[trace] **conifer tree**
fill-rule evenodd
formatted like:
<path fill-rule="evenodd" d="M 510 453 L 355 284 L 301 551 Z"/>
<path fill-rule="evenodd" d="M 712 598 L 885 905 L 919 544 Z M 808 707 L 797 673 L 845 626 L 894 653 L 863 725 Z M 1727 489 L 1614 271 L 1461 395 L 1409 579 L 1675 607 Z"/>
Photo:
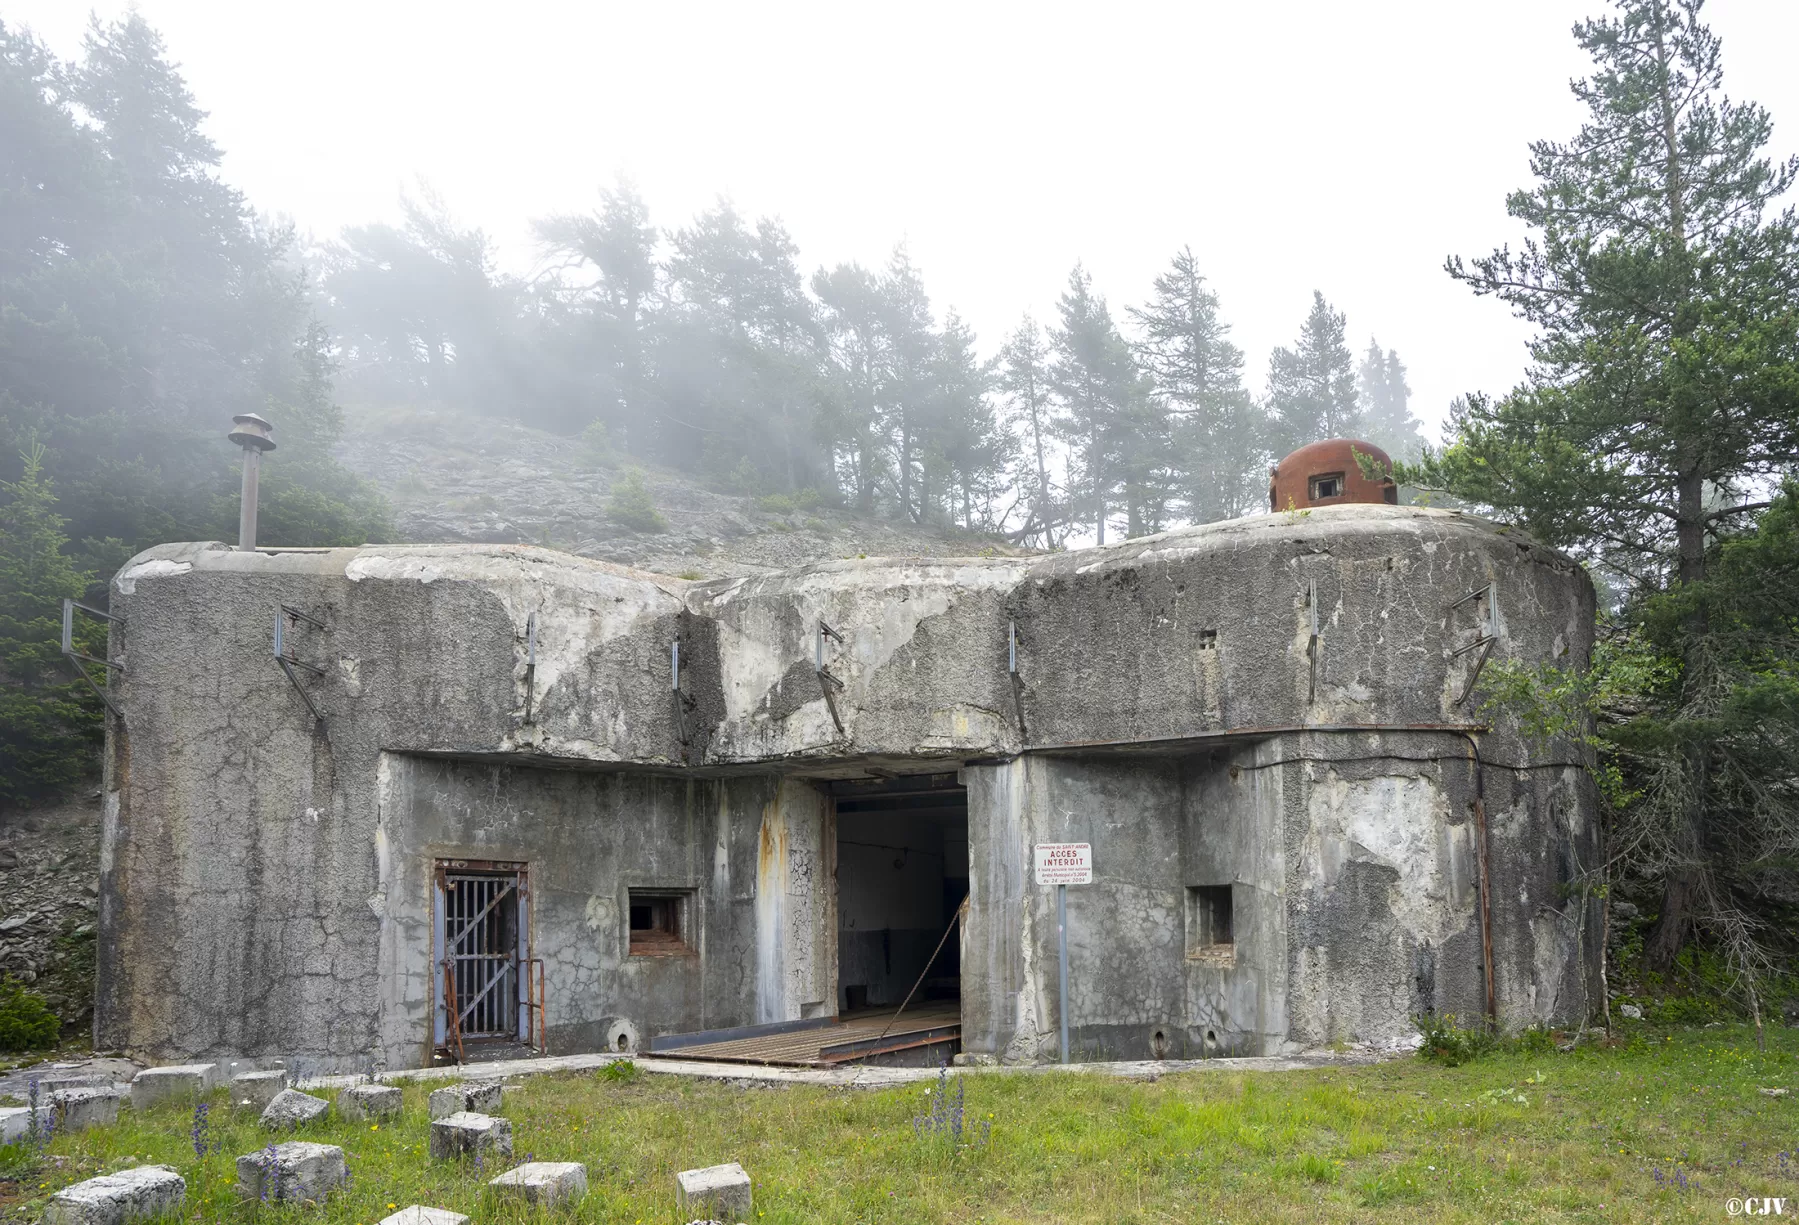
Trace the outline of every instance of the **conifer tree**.
<path fill-rule="evenodd" d="M 1036 542 L 1046 549 L 1059 548 L 1061 515 L 1049 473 L 1047 441 L 1050 425 L 1049 353 L 1038 324 L 1027 314 L 1000 351 L 999 389 L 1008 399 L 1014 423 L 1024 443 L 1019 453 L 1023 460 L 1014 482 L 1026 489 L 1027 518 L 1018 538 Z"/>
<path fill-rule="evenodd" d="M 1070 499 L 1092 517 L 1099 545 L 1105 543 L 1109 518 L 1121 502 L 1128 502 L 1127 473 L 1136 457 L 1127 452 L 1129 423 L 1142 388 L 1128 347 L 1116 327 L 1104 298 L 1094 292 L 1090 276 L 1078 263 L 1058 304 L 1058 325 L 1051 333 L 1050 384 L 1061 408 L 1055 420 L 1057 434 L 1070 446 Z"/>
<path fill-rule="evenodd" d="M 95 768 L 95 752 L 102 729 L 100 706 L 89 688 L 71 675 L 60 651 L 62 599 L 82 599 L 90 581 L 67 557 L 64 519 L 53 510 L 56 500 L 45 466 L 45 448 L 33 441 L 22 454 L 23 471 L 19 481 L 0 483 L 0 560 L 0 801 L 55 794 Z M 77 647 L 85 654 L 103 656 L 105 636 L 91 620 L 76 621 Z"/>
<path fill-rule="evenodd" d="M 938 347 L 930 304 L 920 272 L 903 244 L 895 248 L 882 281 L 880 322 L 885 334 L 883 365 L 879 396 L 885 432 L 891 437 L 897 481 L 893 492 L 900 516 L 921 522 L 932 494 L 932 474 L 926 465 L 927 450 L 937 425 L 932 390 Z"/>
<path fill-rule="evenodd" d="M 1276 347 L 1270 357 L 1268 401 L 1281 454 L 1311 442 L 1329 438 L 1355 437 L 1362 427 L 1351 355 L 1345 340 L 1345 315 L 1332 310 L 1321 293 L 1317 292 L 1294 347 Z"/>
<path fill-rule="evenodd" d="M 1472 395 L 1453 417 L 1454 443 L 1399 477 L 1478 501 L 1611 572 L 1624 585 L 1628 612 L 1666 593 L 1703 592 L 1716 547 L 1766 505 L 1758 492 L 1799 462 L 1799 247 L 1794 210 L 1778 203 L 1799 176 L 1799 158 L 1773 163 L 1763 153 L 1772 129 L 1767 111 L 1724 95 L 1719 42 L 1700 19 L 1701 0 L 1619 0 L 1615 13 L 1574 27 L 1596 70 L 1572 86 L 1588 117 L 1573 140 L 1532 145 L 1533 186 L 1510 195 L 1507 210 L 1533 230 L 1523 247 L 1447 267 L 1477 293 L 1497 297 L 1537 327 L 1529 378 L 1498 400 Z M 1799 775 L 1789 723 L 1745 743 L 1720 735 L 1719 710 L 1734 694 L 1704 600 L 1687 604 L 1662 659 L 1678 679 L 1656 689 L 1615 737 L 1635 745 L 1644 795 L 1620 814 L 1616 845 L 1629 848 L 1627 868 L 1660 885 L 1660 910 L 1644 951 L 1651 968 L 1664 971 L 1697 929 L 1720 941 L 1749 982 L 1758 964 L 1755 918 L 1743 898 L 1768 887 L 1799 836 L 1789 785 L 1757 791 L 1732 780 Z M 1772 771 L 1741 759 L 1750 750 L 1785 759 Z"/>
<path fill-rule="evenodd" d="M 297 545 L 360 543 L 386 527 L 385 506 L 370 487 L 346 473 L 330 456 L 341 425 L 330 382 L 331 344 L 312 312 L 306 275 L 295 263 L 292 230 L 261 221 L 216 171 L 221 154 L 201 128 L 205 117 L 147 21 L 132 12 L 115 23 L 92 23 L 79 61 L 61 64 L 27 35 L 0 24 L 0 152 L 11 187 L 0 191 L 0 473 L 18 477 L 17 455 L 35 438 L 45 443 L 44 474 L 55 481 L 73 549 L 85 569 L 115 566 L 137 548 L 169 539 L 229 538 L 235 533 L 238 480 L 234 450 L 221 438 L 234 414 L 254 410 L 274 422 L 281 447 L 265 461 L 261 523 L 268 542 Z"/>
<path fill-rule="evenodd" d="M 938 499 L 948 520 L 967 529 L 997 528 L 993 505 L 1013 460 L 1014 440 L 1000 425 L 989 395 L 994 381 L 994 363 L 981 361 L 976 352 L 975 334 L 953 309 L 947 312 L 937 347 L 935 428 L 929 443 L 930 462 L 942 474 L 932 483 L 941 490 Z"/>
<path fill-rule="evenodd" d="M 533 227 L 538 241 L 556 262 L 542 295 L 555 314 L 556 327 L 576 342 L 557 353 L 564 364 L 589 374 L 587 394 L 581 397 L 614 441 L 628 448 L 653 417 L 652 350 L 661 278 L 656 256 L 661 235 L 650 222 L 647 207 L 634 185 L 623 178 L 601 194 L 601 206 L 595 213 L 557 215 L 538 220 Z"/>
<path fill-rule="evenodd" d="M 875 512 L 877 493 L 889 470 L 889 456 L 881 421 L 882 372 L 886 367 L 888 338 L 882 324 L 883 302 L 880 278 L 856 263 L 816 272 L 810 286 L 819 303 L 824 340 L 823 417 L 848 499 L 860 514 L 871 515 Z"/>
<path fill-rule="evenodd" d="M 1406 370 L 1395 350 L 1384 351 L 1372 337 L 1358 370 L 1358 386 L 1363 419 L 1362 432 L 1364 437 L 1382 448 L 1395 460 L 1414 460 L 1421 456 L 1424 442 L 1418 422 L 1409 408 L 1410 389 L 1406 382 Z"/>
<path fill-rule="evenodd" d="M 1184 247 L 1155 279 L 1150 303 L 1129 312 L 1140 333 L 1135 347 L 1139 363 L 1152 381 L 1152 393 L 1169 417 L 1173 456 L 1170 469 L 1186 516 L 1195 523 L 1238 517 L 1264 502 L 1268 431 L 1266 417 L 1242 385 L 1243 351 L 1229 340 L 1229 326 L 1221 317 L 1217 295 L 1206 284 L 1191 249 Z"/>

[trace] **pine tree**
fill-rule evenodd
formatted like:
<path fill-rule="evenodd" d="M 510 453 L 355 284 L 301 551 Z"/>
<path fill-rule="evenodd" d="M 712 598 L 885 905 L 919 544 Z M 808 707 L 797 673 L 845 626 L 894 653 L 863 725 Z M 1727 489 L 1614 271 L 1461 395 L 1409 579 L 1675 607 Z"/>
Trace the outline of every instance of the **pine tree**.
<path fill-rule="evenodd" d="M 1406 382 L 1406 369 L 1394 350 L 1383 351 L 1372 337 L 1358 370 L 1358 387 L 1363 420 L 1362 431 L 1364 437 L 1383 449 L 1395 460 L 1415 460 L 1421 456 L 1424 444 L 1419 424 L 1409 409 L 1410 389 Z"/>
<path fill-rule="evenodd" d="M 845 264 L 828 271 L 821 269 L 812 278 L 812 289 L 820 303 L 827 366 L 824 380 L 825 424 L 830 433 L 837 465 L 854 507 L 865 516 L 874 514 L 877 491 L 889 471 L 889 457 L 880 419 L 882 373 L 886 363 L 887 336 L 882 326 L 882 291 L 879 278 L 858 264 Z"/>
<path fill-rule="evenodd" d="M 325 272 L 321 285 L 329 321 L 348 377 L 345 384 L 354 396 L 449 406 L 476 412 L 497 412 L 517 393 L 516 363 L 507 359 L 517 320 L 519 286 L 498 272 L 493 244 L 484 232 L 458 225 L 441 199 L 427 189 L 400 202 L 404 223 L 350 227 L 322 252 Z"/>
<path fill-rule="evenodd" d="M 1799 177 L 1799 158 L 1771 164 L 1763 152 L 1772 128 L 1765 110 L 1724 97 L 1719 42 L 1699 19 L 1700 0 L 1621 0 L 1615 16 L 1584 22 L 1574 32 L 1597 69 L 1572 87 L 1589 116 L 1573 141 L 1532 145 L 1534 187 L 1511 194 L 1507 210 L 1535 231 L 1525 246 L 1447 268 L 1477 293 L 1495 295 L 1537 326 L 1528 380 L 1501 399 L 1471 397 L 1453 419 L 1455 443 L 1401 479 L 1449 489 L 1523 523 L 1549 543 L 1573 549 L 1619 578 L 1633 607 L 1666 591 L 1703 590 L 1716 544 L 1763 506 L 1755 493 L 1799 462 L 1798 224 L 1792 207 L 1768 214 Z M 1784 785 L 1747 801 L 1731 780 L 1754 774 L 1716 721 L 1734 688 L 1719 668 L 1716 631 L 1702 602 L 1685 610 L 1666 658 L 1679 675 L 1643 714 L 1615 732 L 1643 753 L 1644 796 L 1623 813 L 1616 844 L 1630 849 L 1629 867 L 1661 885 L 1661 907 L 1644 952 L 1652 969 L 1665 970 L 1700 924 L 1725 946 L 1740 972 L 1754 978 L 1757 923 L 1744 900 L 1770 888 L 1778 859 L 1799 842 L 1799 817 Z M 1769 733 L 1757 750 L 1785 755 L 1784 779 L 1799 773 L 1792 737 Z"/>
<path fill-rule="evenodd" d="M 1320 292 L 1315 291 L 1313 303 L 1293 348 L 1275 347 L 1270 358 L 1268 402 L 1282 453 L 1317 440 L 1357 436 L 1362 425 L 1350 352 L 1345 341 L 1345 315 L 1333 311 Z"/>
<path fill-rule="evenodd" d="M 890 437 L 897 482 L 893 492 L 900 516 L 921 522 L 933 493 L 933 475 L 925 465 L 926 449 L 936 426 L 932 385 L 939 343 L 922 277 L 903 244 L 895 248 L 882 281 L 880 321 L 885 337 L 882 349 L 885 358 L 878 387 L 882 429 Z"/>
<path fill-rule="evenodd" d="M 1153 381 L 1153 393 L 1172 420 L 1173 474 L 1186 516 L 1195 523 L 1241 516 L 1265 500 L 1268 428 L 1265 416 L 1242 385 L 1243 352 L 1229 340 L 1229 326 L 1221 319 L 1217 295 L 1207 287 L 1190 247 L 1175 254 L 1167 271 L 1155 277 L 1151 302 L 1129 312 L 1141 335 L 1135 347 L 1139 363 Z"/>
<path fill-rule="evenodd" d="M 0 801 L 55 794 L 94 770 L 102 727 L 99 701 L 81 681 L 72 679 L 60 651 L 62 599 L 82 599 L 90 581 L 67 557 L 64 519 L 55 512 L 56 497 L 45 469 L 45 448 L 33 442 L 22 455 L 23 473 L 18 481 L 0 483 L 9 501 L 0 507 Z M 104 633 L 89 620 L 77 620 L 77 649 L 94 656 L 104 655 Z"/>
<path fill-rule="evenodd" d="M 1013 481 L 1029 491 L 1025 497 L 1029 510 L 1019 538 L 1052 550 L 1059 547 L 1062 513 L 1050 478 L 1046 441 L 1050 425 L 1050 387 L 1047 363 L 1050 358 L 1038 324 L 1027 314 L 1000 351 L 999 389 L 1009 402 L 1013 423 L 1025 442 L 1019 453 L 1024 460 Z"/>
<path fill-rule="evenodd" d="M 978 358 L 975 335 L 953 309 L 947 312 L 937 347 L 935 425 L 926 450 L 941 473 L 939 499 L 946 519 L 969 530 L 997 528 L 993 506 L 1015 454 L 1015 439 L 1001 427 L 990 396 L 994 381 L 994 364 Z"/>
<path fill-rule="evenodd" d="M 1120 502 L 1128 502 L 1127 469 L 1136 457 L 1126 452 L 1135 402 L 1144 392 L 1128 348 L 1113 321 L 1104 298 L 1093 292 L 1091 278 L 1078 263 L 1058 304 L 1059 325 L 1051 332 L 1050 386 L 1060 405 L 1055 430 L 1070 448 L 1070 501 L 1092 516 L 1098 544 L 1104 544 L 1110 515 Z"/>
<path fill-rule="evenodd" d="M 613 489 L 607 503 L 607 517 L 620 525 L 642 532 L 661 532 L 667 529 L 667 522 L 657 509 L 643 472 L 635 467 L 625 471 Z"/>
<path fill-rule="evenodd" d="M 542 294 L 552 312 L 553 329 L 568 339 L 555 350 L 565 368 L 581 372 L 584 390 L 577 415 L 602 422 L 614 443 L 628 449 L 634 443 L 647 448 L 649 440 L 634 437 L 651 424 L 655 411 L 651 352 L 661 278 L 656 256 L 660 238 L 639 192 L 623 177 L 610 189 L 602 190 L 600 210 L 591 214 L 550 216 L 534 222 L 533 230 L 541 246 L 557 262 Z"/>
<path fill-rule="evenodd" d="M 291 229 L 261 221 L 216 172 L 221 153 L 200 128 L 205 117 L 143 18 L 131 13 L 116 23 L 91 25 L 80 62 L 60 65 L 28 36 L 0 27 L 0 141 L 10 182 L 33 184 L 32 191 L 0 190 L 0 321 L 0 475 L 19 476 L 15 456 L 35 437 L 46 443 L 45 471 L 60 493 L 73 550 L 83 569 L 115 566 L 137 548 L 169 539 L 232 538 L 237 516 L 236 451 L 221 438 L 233 414 L 254 409 L 275 423 L 281 447 L 265 461 L 261 520 L 267 541 L 293 545 L 359 543 L 386 529 L 385 506 L 370 487 L 346 473 L 330 456 L 341 422 L 331 391 L 329 341 L 317 325 Z"/>
<path fill-rule="evenodd" d="M 822 336 L 797 265 L 797 248 L 779 221 L 763 217 L 751 228 L 728 202 L 723 201 L 674 234 L 667 272 L 670 305 L 663 318 L 659 368 L 662 457 L 671 464 L 705 468 L 715 475 L 746 474 L 753 492 L 811 487 L 831 481 L 828 451 L 817 438 L 818 354 Z"/>

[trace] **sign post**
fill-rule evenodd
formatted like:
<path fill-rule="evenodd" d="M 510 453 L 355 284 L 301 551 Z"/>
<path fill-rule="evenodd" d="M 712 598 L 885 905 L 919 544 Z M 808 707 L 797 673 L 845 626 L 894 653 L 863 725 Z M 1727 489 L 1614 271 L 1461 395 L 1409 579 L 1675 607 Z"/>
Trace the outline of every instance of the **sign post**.
<path fill-rule="evenodd" d="M 1066 1065 L 1069 1061 L 1068 982 L 1068 961 L 1066 907 L 1066 889 L 1069 884 L 1090 885 L 1092 878 L 1092 857 L 1090 843 L 1068 843 L 1064 844 L 1037 844 L 1034 848 L 1035 879 L 1039 885 L 1055 884 L 1057 891 L 1057 913 L 1059 952 L 1059 1004 L 1060 1062 Z"/>
<path fill-rule="evenodd" d="M 1065 1066 L 1069 1061 L 1068 978 L 1068 959 L 1066 925 L 1066 883 L 1057 884 L 1059 956 L 1059 1040 L 1060 1062 Z"/>

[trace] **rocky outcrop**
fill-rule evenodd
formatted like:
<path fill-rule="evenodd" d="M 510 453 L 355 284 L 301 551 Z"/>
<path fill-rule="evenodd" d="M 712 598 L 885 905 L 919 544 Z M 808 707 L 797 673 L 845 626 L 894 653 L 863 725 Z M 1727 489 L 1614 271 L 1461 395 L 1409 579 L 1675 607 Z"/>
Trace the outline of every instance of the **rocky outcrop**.
<path fill-rule="evenodd" d="M 91 1018 L 101 811 L 99 791 L 88 785 L 66 800 L 42 806 L 0 809 L 0 970 L 44 996 L 68 1030 L 85 1030 Z"/>
<path fill-rule="evenodd" d="M 976 533 L 858 516 L 822 505 L 796 505 L 791 499 L 732 496 L 672 473 L 645 467 L 644 476 L 666 530 L 639 532 L 607 518 L 607 502 L 631 460 L 593 454 L 579 440 L 538 431 L 503 418 L 472 417 L 441 411 L 354 411 L 346 412 L 346 434 L 337 454 L 341 462 L 380 488 L 393 505 L 398 543 L 532 543 L 663 574 L 700 578 L 736 577 L 767 573 L 812 562 L 861 557 L 938 557 L 1020 553 L 997 539 Z"/>

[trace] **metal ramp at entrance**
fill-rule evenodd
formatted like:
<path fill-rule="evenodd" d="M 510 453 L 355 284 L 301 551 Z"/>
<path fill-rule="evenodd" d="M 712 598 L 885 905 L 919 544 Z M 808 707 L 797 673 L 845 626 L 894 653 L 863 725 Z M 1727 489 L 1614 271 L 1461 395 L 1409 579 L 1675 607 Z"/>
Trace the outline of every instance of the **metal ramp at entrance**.
<path fill-rule="evenodd" d="M 651 1040 L 648 1054 L 670 1058 L 772 1066 L 831 1067 L 858 1064 L 932 1067 L 948 1062 L 960 1049 L 960 1013 L 958 1004 L 919 1007 L 897 1014 L 886 1009 L 873 1009 L 838 1017 L 663 1036 Z"/>

